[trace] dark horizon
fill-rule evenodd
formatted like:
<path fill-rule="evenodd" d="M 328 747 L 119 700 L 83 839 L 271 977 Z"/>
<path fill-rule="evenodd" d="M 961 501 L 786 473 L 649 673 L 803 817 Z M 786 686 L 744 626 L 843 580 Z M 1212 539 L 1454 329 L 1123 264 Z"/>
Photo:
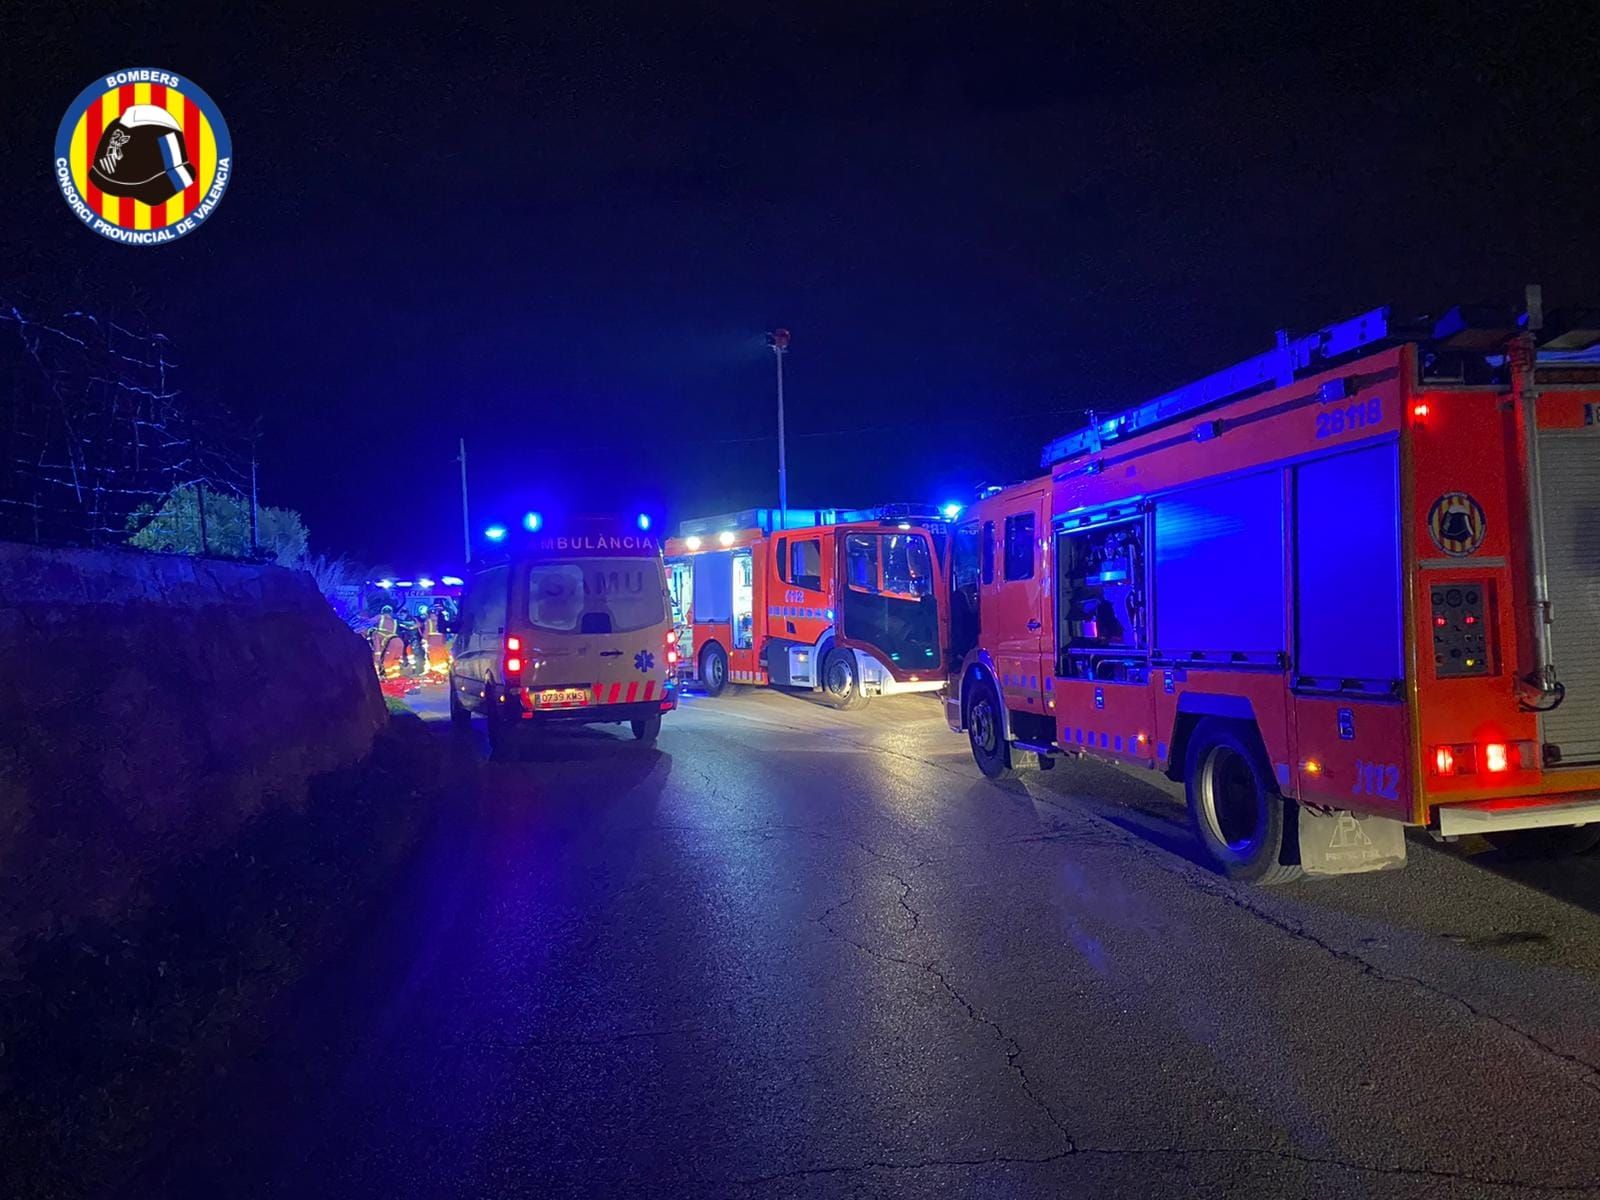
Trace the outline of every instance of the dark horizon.
<path fill-rule="evenodd" d="M 1114 410 L 1268 347 L 1275 328 L 1310 329 L 1384 302 L 1421 312 L 1475 299 L 1515 300 L 1526 282 L 1543 283 L 1548 305 L 1591 300 L 1597 201 L 1593 167 L 1571 159 L 1596 134 L 1595 33 L 1544 4 L 1510 27 L 1330 6 L 1313 21 L 1238 4 L 1213 17 L 1135 6 L 1093 19 L 1031 15 L 970 28 L 958 13 L 766 14 L 729 6 L 665 12 L 397 17 L 381 28 L 325 10 L 308 22 L 266 13 L 245 30 L 220 12 L 142 21 L 139 7 L 76 15 L 9 12 L 0 21 L 13 60 L 12 207 L 3 235 L 4 285 L 54 311 L 81 307 L 145 322 L 172 338 L 186 391 L 262 422 L 262 500 L 302 511 L 316 548 L 420 572 L 460 556 L 456 437 L 468 438 L 475 525 L 582 500 L 679 518 L 777 502 L 772 360 L 761 334 L 786 325 L 791 507 L 942 500 L 1035 470 L 1039 448 L 1085 409 Z M 56 124 L 75 94 L 98 75 L 135 65 L 188 73 L 223 109 L 235 144 L 235 178 L 213 221 L 172 246 L 119 247 L 78 226 L 56 191 L 48 163 Z"/>

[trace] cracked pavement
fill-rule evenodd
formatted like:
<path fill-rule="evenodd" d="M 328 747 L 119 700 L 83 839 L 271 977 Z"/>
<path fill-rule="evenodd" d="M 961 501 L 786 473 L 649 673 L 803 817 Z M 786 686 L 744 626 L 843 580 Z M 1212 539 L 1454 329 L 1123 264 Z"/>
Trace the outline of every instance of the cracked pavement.
<path fill-rule="evenodd" d="M 1002 786 L 984 782 L 928 697 L 892 698 L 843 715 L 773 691 L 735 691 L 715 701 L 692 697 L 647 751 L 605 729 L 553 736 L 519 762 L 485 762 L 480 738 L 451 743 L 456 792 L 396 893 L 378 904 L 361 940 L 283 1003 L 272 1042 L 218 1083 L 200 1128 L 179 1130 L 129 1194 L 238 1197 L 853 1196 L 1600 1196 L 1600 855 L 1561 864 L 1509 862 L 1480 845 L 1441 847 L 1413 838 L 1406 871 L 1251 891 L 1207 872 L 1174 800 L 1146 780 L 1095 764 L 1068 763 Z"/>

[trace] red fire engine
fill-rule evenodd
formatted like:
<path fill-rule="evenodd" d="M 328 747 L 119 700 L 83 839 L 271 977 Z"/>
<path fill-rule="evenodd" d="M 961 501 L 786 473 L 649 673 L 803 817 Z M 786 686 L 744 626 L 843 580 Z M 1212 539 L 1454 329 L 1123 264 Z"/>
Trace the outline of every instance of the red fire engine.
<path fill-rule="evenodd" d="M 715 696 L 730 682 L 819 690 L 835 708 L 855 707 L 874 695 L 939 690 L 944 682 L 945 596 L 937 583 L 946 531 L 935 510 L 897 504 L 869 510 L 752 510 L 685 522 L 666 546 L 669 586 L 679 630 L 682 675 Z"/>
<path fill-rule="evenodd" d="M 1282 334 L 1275 350 L 1051 442 L 1042 459 L 1050 474 L 980 499 L 955 530 L 951 557 L 952 629 L 947 720 L 968 733 L 978 766 L 991 777 L 1062 754 L 1091 754 L 1181 780 L 1202 844 L 1226 873 L 1272 883 L 1307 869 L 1333 873 L 1403 863 L 1403 826 L 1423 826 L 1445 839 L 1472 832 L 1521 850 L 1576 851 L 1600 843 L 1600 441 L 1600 313 L 1542 320 L 1535 288 L 1525 313 L 1504 315 L 1460 309 L 1424 328 L 1399 326 L 1384 308 L 1295 341 Z"/>

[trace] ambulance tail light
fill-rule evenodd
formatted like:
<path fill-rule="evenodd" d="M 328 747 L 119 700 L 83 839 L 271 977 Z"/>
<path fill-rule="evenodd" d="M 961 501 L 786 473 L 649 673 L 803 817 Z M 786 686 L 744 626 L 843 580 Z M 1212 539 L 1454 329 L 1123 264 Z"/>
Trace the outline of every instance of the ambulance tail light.
<path fill-rule="evenodd" d="M 513 636 L 505 638 L 505 656 L 503 662 L 504 672 L 509 682 L 515 684 L 520 682 L 520 676 L 524 667 L 524 661 L 521 655 L 522 648 L 520 638 Z"/>

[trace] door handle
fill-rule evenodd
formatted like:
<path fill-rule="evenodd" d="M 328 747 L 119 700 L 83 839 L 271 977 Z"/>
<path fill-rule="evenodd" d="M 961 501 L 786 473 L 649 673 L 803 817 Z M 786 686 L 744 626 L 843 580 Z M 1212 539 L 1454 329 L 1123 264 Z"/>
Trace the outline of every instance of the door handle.
<path fill-rule="evenodd" d="M 624 652 L 620 650 L 601 651 L 599 656 L 606 657 L 614 657 L 621 656 Z"/>
<path fill-rule="evenodd" d="M 1030 619 L 1027 623 L 1027 628 L 1031 631 L 1039 631 L 1042 627 L 1041 622 L 1037 619 Z"/>

